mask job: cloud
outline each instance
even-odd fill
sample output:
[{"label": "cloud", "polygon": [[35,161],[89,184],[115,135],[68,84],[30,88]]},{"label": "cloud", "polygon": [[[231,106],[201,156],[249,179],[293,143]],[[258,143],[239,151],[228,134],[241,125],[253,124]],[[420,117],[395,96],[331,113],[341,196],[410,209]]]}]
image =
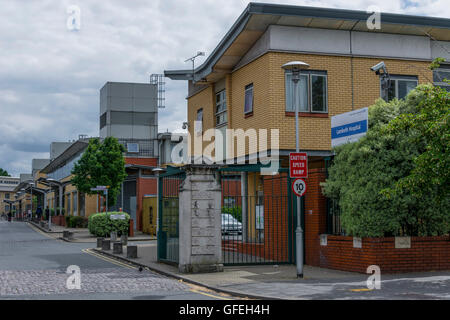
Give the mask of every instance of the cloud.
[{"label": "cloud", "polygon": [[[0,16],[0,83],[0,166],[17,175],[22,172],[30,172],[32,157],[48,157],[49,146],[52,141],[66,141],[77,138],[79,134],[98,135],[99,90],[107,81],[148,82],[151,73],[162,73],[166,69],[191,68],[184,61],[198,51],[211,53],[250,1],[238,0],[221,1],[213,0],[142,0],[126,1],[120,0],[100,1],[80,0],[75,2],[67,0],[20,1],[3,0]],[[351,2],[340,0],[300,0],[270,1],[258,0],[263,2],[364,10],[374,3],[386,12],[449,17],[450,11],[447,0],[386,0],[376,1],[356,0]],[[166,79],[166,108],[159,111],[159,132],[178,130],[186,118],[186,82]],[[81,11],[81,29],[75,32],[67,30],[67,6],[77,4]],[[204,57],[197,60],[197,65],[204,61]]]}]

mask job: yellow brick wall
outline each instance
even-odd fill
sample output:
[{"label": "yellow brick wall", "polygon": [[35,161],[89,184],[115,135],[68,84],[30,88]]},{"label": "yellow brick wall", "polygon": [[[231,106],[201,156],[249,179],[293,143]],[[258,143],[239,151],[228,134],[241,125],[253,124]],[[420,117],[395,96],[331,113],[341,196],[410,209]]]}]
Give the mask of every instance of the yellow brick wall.
[{"label": "yellow brick wall", "polygon": [[[417,76],[420,84],[432,81],[432,71],[428,69],[430,62],[374,58],[366,58],[322,55],[269,52],[227,76],[226,81],[228,120],[228,128],[247,130],[251,128],[280,129],[280,149],[295,149],[295,117],[285,115],[285,74],[282,65],[290,61],[297,60],[304,61],[310,65],[310,70],[327,71],[328,109],[328,117],[300,117],[300,148],[307,150],[331,150],[331,145],[330,133],[331,129],[331,116],[352,111],[352,75],[353,77],[353,101],[354,109],[364,108],[373,104],[380,96],[380,78],[369,69],[380,61],[384,61],[390,74],[399,75],[412,75]],[[188,99],[188,119],[190,123],[194,120],[198,109],[204,107],[204,118],[203,129],[214,128],[214,91],[212,86]],[[245,86],[251,83],[254,87],[253,116],[245,118],[244,111]],[[191,135],[193,129],[191,125],[190,130]],[[248,145],[245,152],[248,153]]]},{"label": "yellow brick wall", "polygon": [[[207,88],[201,91],[188,99],[188,114],[187,112],[189,127],[189,132],[191,139],[191,153],[189,156],[193,155],[197,156],[194,151],[194,122],[197,116],[197,112],[199,109],[203,109],[203,132],[207,129],[215,127],[215,101],[214,88],[212,85]],[[203,143],[203,147],[206,147],[210,142]]]}]

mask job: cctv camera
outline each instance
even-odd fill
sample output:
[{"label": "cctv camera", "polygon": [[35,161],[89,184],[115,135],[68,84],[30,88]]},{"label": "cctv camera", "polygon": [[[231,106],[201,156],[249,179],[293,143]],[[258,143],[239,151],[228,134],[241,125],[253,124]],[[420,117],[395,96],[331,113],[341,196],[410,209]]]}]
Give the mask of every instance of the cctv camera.
[{"label": "cctv camera", "polygon": [[383,69],[385,73],[386,72],[385,69],[386,71],[385,67],[385,63],[383,61],[381,62],[376,65],[372,67],[371,66],[371,70],[375,72],[377,75],[380,74],[380,70]]},{"label": "cctv camera", "polygon": [[185,130],[188,128],[188,123],[186,122],[184,122],[182,126],[182,129]]}]

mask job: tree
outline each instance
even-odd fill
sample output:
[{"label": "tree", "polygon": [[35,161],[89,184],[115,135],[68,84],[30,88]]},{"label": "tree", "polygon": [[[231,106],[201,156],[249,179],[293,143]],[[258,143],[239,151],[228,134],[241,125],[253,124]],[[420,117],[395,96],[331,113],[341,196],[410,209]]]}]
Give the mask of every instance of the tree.
[{"label": "tree", "polygon": [[115,204],[123,181],[127,175],[125,169],[125,161],[123,157],[124,148],[115,137],[108,137],[102,142],[97,137],[90,140],[87,148],[80,159],[75,165],[72,171],[73,177],[71,182],[81,192],[89,194],[97,194],[97,192],[90,189],[100,185],[105,186],[109,186],[108,193],[108,205],[111,206]]},{"label": "tree", "polygon": [[[445,183],[448,188],[448,149],[448,111],[449,105],[448,94],[439,89],[428,86],[420,86],[409,94],[405,100],[394,100],[388,103],[381,100],[369,108],[369,130],[366,136],[357,142],[337,147],[334,161],[329,171],[329,177],[323,185],[325,194],[329,197],[337,199],[341,208],[341,219],[343,227],[348,234],[363,237],[376,237],[400,235],[440,235],[450,232],[450,217],[448,191],[438,189]],[[427,185],[427,193],[417,193],[406,185],[411,183],[409,177],[420,170],[420,183]],[[421,169],[421,165],[435,174],[427,173]],[[447,110],[447,118],[441,115]],[[434,150],[433,155],[429,154],[430,150]],[[430,157],[436,160],[430,163]],[[444,179],[437,182],[438,177]],[[439,203],[435,199],[443,199]],[[439,146],[431,147],[437,143]]]},{"label": "tree", "polygon": [[0,169],[0,176],[3,176],[10,177],[10,176],[7,171],[1,168]]}]

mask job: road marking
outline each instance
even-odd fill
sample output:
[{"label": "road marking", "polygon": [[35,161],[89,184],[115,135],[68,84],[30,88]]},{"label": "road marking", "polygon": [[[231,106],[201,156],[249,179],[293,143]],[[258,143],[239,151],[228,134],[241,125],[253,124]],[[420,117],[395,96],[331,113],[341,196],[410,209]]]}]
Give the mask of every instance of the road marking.
[{"label": "road marking", "polygon": [[191,292],[199,294],[210,297],[223,300],[231,300],[233,299],[223,297],[210,294],[206,293],[202,291],[199,291],[194,289],[190,289]]},{"label": "road marking", "polygon": [[349,291],[356,292],[366,292],[373,291],[373,289],[364,288],[362,289],[352,289]]},{"label": "road marking", "polygon": [[119,266],[128,268],[132,269],[137,270],[138,268],[125,263],[119,261],[113,258],[106,257],[98,253],[92,251],[92,249],[83,249],[82,252],[89,254],[103,260],[114,264]]}]

